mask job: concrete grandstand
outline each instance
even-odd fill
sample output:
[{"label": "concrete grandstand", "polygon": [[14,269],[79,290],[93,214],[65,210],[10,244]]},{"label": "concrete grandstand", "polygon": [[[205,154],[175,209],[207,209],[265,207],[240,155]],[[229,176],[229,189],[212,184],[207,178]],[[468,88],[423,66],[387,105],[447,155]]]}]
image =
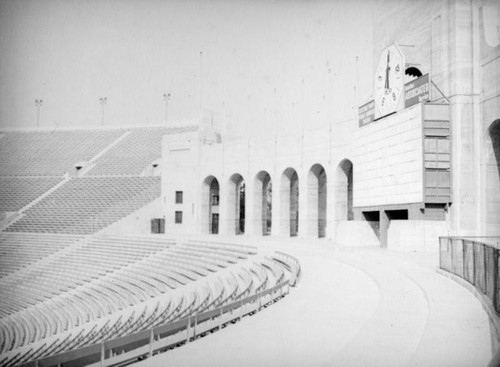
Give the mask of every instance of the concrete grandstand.
[{"label": "concrete grandstand", "polygon": [[487,14],[499,5],[485,0],[420,2],[405,1],[375,6],[373,98],[360,104],[357,118],[297,132],[279,132],[252,139],[228,137],[214,121],[166,121],[160,126],[3,130],[0,134],[0,366],[235,366],[500,366],[500,94],[500,38],[491,44]]}]

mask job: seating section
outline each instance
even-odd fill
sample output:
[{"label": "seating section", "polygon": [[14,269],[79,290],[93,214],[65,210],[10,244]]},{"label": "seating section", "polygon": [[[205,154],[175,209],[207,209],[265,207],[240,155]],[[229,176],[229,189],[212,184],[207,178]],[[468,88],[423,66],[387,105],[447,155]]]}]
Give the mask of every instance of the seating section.
[{"label": "seating section", "polygon": [[85,177],[73,178],[30,208],[26,211],[24,216],[5,229],[8,232],[36,232],[59,233],[88,234],[96,232],[144,206],[160,196],[160,177]]},{"label": "seating section", "polygon": [[7,132],[0,140],[0,156],[2,160],[0,167],[0,176],[59,176],[71,171],[77,162],[88,161],[117,139],[124,134],[124,130],[114,130],[76,130],[36,132]]},{"label": "seating section", "polygon": [[0,279],[14,272],[22,269],[36,262],[65,248],[82,237],[73,235],[49,234],[13,233],[0,232]]},{"label": "seating section", "polygon": [[282,262],[257,254],[256,248],[212,243],[176,243],[163,237],[107,237],[93,236],[74,243],[63,252],[33,266],[25,272],[12,273],[8,278],[0,279],[0,291],[3,295],[0,301],[0,364],[6,366],[17,365],[44,357],[144,330],[225,305],[274,286],[289,276],[288,266],[283,266]]},{"label": "seating section", "polygon": [[11,212],[19,210],[62,181],[62,177],[0,177],[0,212]]},{"label": "seating section", "polygon": [[96,166],[87,173],[89,175],[139,175],[150,164],[157,159],[161,157],[161,148],[162,138],[165,132],[165,128],[149,128],[147,129],[131,129],[128,135],[96,161]]}]

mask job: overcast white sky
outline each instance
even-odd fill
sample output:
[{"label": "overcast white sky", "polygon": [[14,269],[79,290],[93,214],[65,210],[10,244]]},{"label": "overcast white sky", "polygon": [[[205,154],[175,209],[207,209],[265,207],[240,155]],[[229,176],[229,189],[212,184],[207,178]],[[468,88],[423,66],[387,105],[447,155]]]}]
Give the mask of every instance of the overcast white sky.
[{"label": "overcast white sky", "polygon": [[[161,123],[164,117],[163,92],[172,93],[169,105],[169,120],[193,119],[200,115],[200,108],[215,112],[238,130],[260,133],[265,129],[281,130],[303,126],[309,128],[354,117],[353,102],[357,105],[368,101],[372,90],[372,3],[368,0],[346,1],[266,1],[262,0],[210,1],[157,1],[119,0],[89,1],[0,1],[0,127],[36,127],[35,99],[43,99],[40,120],[41,127],[70,126],[99,126],[101,122],[101,108],[98,97],[107,97],[104,125],[152,125]],[[359,80],[358,93],[354,92],[355,80]]]}]

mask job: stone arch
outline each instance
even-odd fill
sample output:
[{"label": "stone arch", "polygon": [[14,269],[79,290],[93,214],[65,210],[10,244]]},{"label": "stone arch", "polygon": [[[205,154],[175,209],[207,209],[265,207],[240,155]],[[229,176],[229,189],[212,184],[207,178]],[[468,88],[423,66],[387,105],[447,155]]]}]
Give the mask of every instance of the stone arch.
[{"label": "stone arch", "polygon": [[226,199],[227,205],[227,226],[229,234],[243,234],[245,231],[245,182],[242,176],[238,173],[235,173],[229,177],[227,188],[228,186]]},{"label": "stone arch", "polygon": [[353,163],[348,159],[343,159],[338,165],[336,171],[336,193],[335,197],[336,207],[335,217],[337,221],[354,220],[353,205]]},{"label": "stone arch", "polygon": [[254,207],[253,214],[254,226],[256,234],[267,235],[271,234],[272,222],[272,183],[270,174],[266,171],[259,171],[255,177],[254,183],[253,202]]},{"label": "stone arch", "polygon": [[326,236],[327,203],[327,180],[325,168],[320,164],[314,164],[308,172],[307,185],[308,190],[307,197],[308,206],[307,215],[308,235],[321,238]]},{"label": "stone arch", "polygon": [[281,176],[280,187],[280,226],[282,234],[288,234],[295,237],[298,233],[299,203],[299,198],[298,175],[295,169],[290,167],[284,170]]},{"label": "stone arch", "polygon": [[201,233],[218,234],[219,232],[219,183],[216,177],[210,175],[205,178],[202,183],[201,215],[200,225],[201,223]]}]

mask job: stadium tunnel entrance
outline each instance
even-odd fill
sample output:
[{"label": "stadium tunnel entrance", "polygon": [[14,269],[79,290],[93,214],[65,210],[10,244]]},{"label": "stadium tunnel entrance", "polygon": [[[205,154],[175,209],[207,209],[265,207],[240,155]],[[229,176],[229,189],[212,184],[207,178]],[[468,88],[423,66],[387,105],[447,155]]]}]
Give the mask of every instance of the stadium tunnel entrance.
[{"label": "stadium tunnel entrance", "polygon": [[201,203],[202,208],[201,219],[202,233],[217,234],[219,233],[219,184],[217,179],[213,176],[209,176],[203,181],[202,188],[202,199]]},{"label": "stadium tunnel entrance", "polygon": [[327,179],[325,170],[323,166],[319,164],[315,164],[310,168],[308,175],[308,216],[307,220],[308,224],[308,234],[311,236],[321,238],[325,237],[326,233],[327,205]]},{"label": "stadium tunnel entrance", "polygon": [[254,213],[255,233],[266,236],[271,234],[272,224],[272,185],[271,178],[268,172],[264,171],[260,171],[255,178],[254,187],[253,204]]},{"label": "stadium tunnel entrance", "polygon": [[230,177],[228,184],[227,197],[228,208],[227,212],[228,234],[245,234],[245,183],[243,178],[240,174],[236,173]]},{"label": "stadium tunnel entrance", "polygon": [[280,188],[280,205],[281,221],[280,225],[282,234],[288,234],[291,236],[297,236],[298,232],[299,198],[298,176],[296,170],[292,168],[288,168],[282,173]]}]

